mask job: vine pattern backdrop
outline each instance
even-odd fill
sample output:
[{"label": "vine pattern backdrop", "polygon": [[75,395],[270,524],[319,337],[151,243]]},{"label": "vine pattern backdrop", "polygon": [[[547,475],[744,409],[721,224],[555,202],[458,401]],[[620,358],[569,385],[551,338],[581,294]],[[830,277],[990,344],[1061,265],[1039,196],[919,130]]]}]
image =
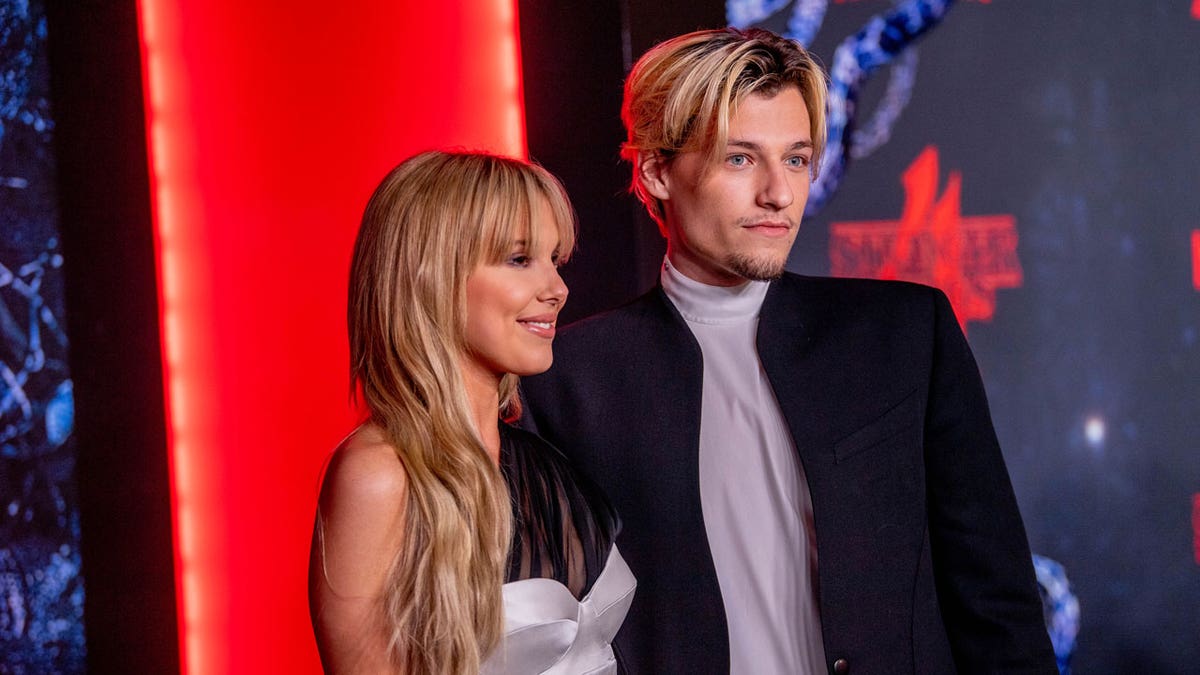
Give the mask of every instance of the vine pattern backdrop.
[{"label": "vine pattern backdrop", "polygon": [[75,451],[72,439],[74,408],[67,354],[62,278],[63,261],[58,245],[53,139],[46,46],[47,33],[44,6],[35,0],[0,0],[0,371],[0,655],[0,674],[83,672],[85,668],[84,589],[81,571],[79,506],[75,488]]}]

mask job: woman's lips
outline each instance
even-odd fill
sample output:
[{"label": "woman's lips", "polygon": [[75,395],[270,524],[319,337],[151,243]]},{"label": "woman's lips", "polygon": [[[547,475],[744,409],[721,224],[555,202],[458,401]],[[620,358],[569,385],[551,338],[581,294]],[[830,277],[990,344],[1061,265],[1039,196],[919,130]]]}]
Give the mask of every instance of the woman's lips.
[{"label": "woman's lips", "polygon": [[555,334],[556,324],[556,317],[538,316],[539,317],[518,318],[518,322],[528,331],[541,337],[553,338]]}]

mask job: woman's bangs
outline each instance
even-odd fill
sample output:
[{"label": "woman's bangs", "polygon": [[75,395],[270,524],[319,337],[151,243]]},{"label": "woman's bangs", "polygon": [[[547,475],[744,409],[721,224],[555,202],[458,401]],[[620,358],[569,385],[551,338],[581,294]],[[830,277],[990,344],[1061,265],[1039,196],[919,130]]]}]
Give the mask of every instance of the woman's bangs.
[{"label": "woman's bangs", "polygon": [[482,263],[494,264],[504,261],[514,252],[517,242],[525,241],[527,246],[531,245],[533,215],[527,192],[521,189],[510,180],[506,180],[483,199],[484,212],[480,216],[482,248]]}]

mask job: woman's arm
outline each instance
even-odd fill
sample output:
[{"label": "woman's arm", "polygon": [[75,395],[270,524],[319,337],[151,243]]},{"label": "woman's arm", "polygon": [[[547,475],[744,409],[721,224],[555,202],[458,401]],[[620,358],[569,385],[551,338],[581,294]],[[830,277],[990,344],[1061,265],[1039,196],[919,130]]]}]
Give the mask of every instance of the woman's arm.
[{"label": "woman's arm", "polygon": [[335,452],[323,480],[318,517],[314,531],[309,574],[309,607],[322,663],[326,673],[395,673],[399,670],[387,651],[391,629],[380,607],[389,569],[402,543],[407,483],[405,471],[396,453],[379,428],[367,425],[354,432]]}]

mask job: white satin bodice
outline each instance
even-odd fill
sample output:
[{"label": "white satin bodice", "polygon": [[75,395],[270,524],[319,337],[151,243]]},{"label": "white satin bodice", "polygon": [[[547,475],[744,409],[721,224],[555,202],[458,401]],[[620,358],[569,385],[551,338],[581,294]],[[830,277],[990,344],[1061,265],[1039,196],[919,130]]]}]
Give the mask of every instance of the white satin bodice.
[{"label": "white satin bodice", "polygon": [[563,584],[551,579],[533,578],[506,583],[502,588],[505,622],[503,639],[484,663],[480,673],[487,675],[608,675],[618,673],[611,644],[631,605],[637,581],[614,545],[610,551],[603,570],[582,600],[577,600]]}]

